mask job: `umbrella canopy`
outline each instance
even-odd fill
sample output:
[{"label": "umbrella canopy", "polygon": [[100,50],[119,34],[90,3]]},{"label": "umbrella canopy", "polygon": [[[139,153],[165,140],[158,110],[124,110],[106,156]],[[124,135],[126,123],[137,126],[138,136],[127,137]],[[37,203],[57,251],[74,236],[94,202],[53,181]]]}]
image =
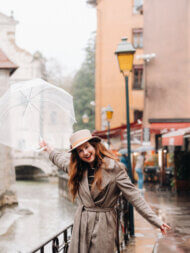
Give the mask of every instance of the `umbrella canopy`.
[{"label": "umbrella canopy", "polygon": [[155,148],[151,146],[146,145],[148,146],[144,145],[142,146],[141,146],[135,149],[134,152],[140,152],[138,153],[145,152],[155,150]]},{"label": "umbrella canopy", "polygon": [[[126,148],[122,149],[121,148],[118,152],[123,155],[128,154],[128,149]],[[135,152],[132,148],[131,153]]]},{"label": "umbrella canopy", "polygon": [[72,126],[75,121],[75,117],[73,105],[73,98],[69,93],[41,79],[36,79],[27,81],[15,83],[10,88],[0,99],[0,142],[11,147],[21,150],[32,150],[39,147],[39,139],[42,138],[52,145],[57,148],[66,148],[69,144],[69,137],[72,132]]}]

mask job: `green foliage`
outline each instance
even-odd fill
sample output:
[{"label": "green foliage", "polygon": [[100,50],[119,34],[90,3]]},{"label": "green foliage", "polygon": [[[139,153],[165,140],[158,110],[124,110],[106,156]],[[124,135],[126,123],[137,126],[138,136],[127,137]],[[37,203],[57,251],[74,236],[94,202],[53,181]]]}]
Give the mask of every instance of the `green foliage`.
[{"label": "green foliage", "polygon": [[[95,115],[94,108],[90,103],[90,102],[95,100],[95,91],[94,87],[95,79],[95,34],[93,34],[92,38],[90,38],[87,45],[85,49],[86,55],[85,59],[81,67],[74,77],[72,85],[71,93],[72,93],[74,101],[75,114],[77,122],[74,126],[74,130],[76,131],[77,130],[86,128],[92,131],[95,127]],[[89,117],[89,122],[85,124],[82,120],[82,117],[85,112]]]}]

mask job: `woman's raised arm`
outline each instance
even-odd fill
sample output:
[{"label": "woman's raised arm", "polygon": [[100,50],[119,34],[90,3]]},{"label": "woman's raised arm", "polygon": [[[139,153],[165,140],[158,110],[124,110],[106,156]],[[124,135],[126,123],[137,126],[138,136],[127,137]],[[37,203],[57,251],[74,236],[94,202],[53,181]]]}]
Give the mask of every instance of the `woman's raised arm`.
[{"label": "woman's raised arm", "polygon": [[65,152],[59,152],[52,149],[54,148],[51,148],[44,140],[40,142],[40,147],[43,147],[45,152],[46,151],[49,155],[49,159],[60,169],[67,173],[68,173],[70,160],[70,154]]}]

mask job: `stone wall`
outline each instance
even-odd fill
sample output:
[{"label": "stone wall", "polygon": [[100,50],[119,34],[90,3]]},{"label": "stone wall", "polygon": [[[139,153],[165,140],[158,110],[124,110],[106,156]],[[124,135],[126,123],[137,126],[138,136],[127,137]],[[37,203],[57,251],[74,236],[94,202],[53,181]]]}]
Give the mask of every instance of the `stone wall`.
[{"label": "stone wall", "polygon": [[70,202],[71,200],[71,198],[69,194],[68,187],[68,176],[67,174],[62,172],[58,177],[59,177],[59,192],[60,196],[61,196],[69,200]]},{"label": "stone wall", "polygon": [[[2,144],[0,144],[0,207],[4,205],[9,205],[17,202],[16,194],[14,189],[15,177],[15,172],[12,164],[11,149],[8,147]],[[4,92],[8,89],[9,85],[9,70],[4,70],[0,69],[0,97],[2,96]]]}]

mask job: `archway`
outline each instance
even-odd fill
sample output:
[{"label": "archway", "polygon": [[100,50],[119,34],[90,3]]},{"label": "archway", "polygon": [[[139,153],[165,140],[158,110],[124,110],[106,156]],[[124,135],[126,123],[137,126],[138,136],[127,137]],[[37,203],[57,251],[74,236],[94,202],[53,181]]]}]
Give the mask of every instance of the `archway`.
[{"label": "archway", "polygon": [[34,166],[28,165],[22,165],[20,166],[16,166],[15,168],[16,176],[16,180],[36,180],[43,179],[47,178],[47,176],[42,169],[39,168]]}]

